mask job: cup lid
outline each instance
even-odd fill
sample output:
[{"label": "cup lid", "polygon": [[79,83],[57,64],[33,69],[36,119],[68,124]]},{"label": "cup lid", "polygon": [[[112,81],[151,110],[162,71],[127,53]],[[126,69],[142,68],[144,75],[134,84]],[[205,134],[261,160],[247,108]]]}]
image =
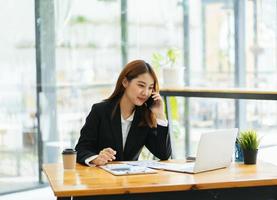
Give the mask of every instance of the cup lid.
[{"label": "cup lid", "polygon": [[75,154],[78,152],[76,150],[69,148],[65,149],[64,149],[62,153],[63,154]]}]

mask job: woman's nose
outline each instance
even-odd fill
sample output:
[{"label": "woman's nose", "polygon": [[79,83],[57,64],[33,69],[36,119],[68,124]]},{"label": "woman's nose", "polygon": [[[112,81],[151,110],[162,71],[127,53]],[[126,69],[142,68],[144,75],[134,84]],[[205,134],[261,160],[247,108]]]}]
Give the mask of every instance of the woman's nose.
[{"label": "woman's nose", "polygon": [[148,89],[144,89],[143,91],[143,95],[148,96],[149,92]]},{"label": "woman's nose", "polygon": [[152,90],[146,88],[146,89],[143,90],[143,95],[148,96],[150,96],[152,94]]}]

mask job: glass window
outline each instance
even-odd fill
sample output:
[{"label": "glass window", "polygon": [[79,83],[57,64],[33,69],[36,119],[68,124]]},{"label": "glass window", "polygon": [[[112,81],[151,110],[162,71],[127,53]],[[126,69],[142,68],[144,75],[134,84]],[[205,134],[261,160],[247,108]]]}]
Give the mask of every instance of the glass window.
[{"label": "glass window", "polygon": [[[276,61],[277,59],[276,52],[277,18],[276,1],[263,1],[257,0],[244,2],[245,7],[242,8],[245,13],[245,18],[234,15],[235,1],[212,1],[205,0],[194,2],[190,1],[190,55],[190,86],[200,86],[212,88],[226,88],[235,86],[235,76],[239,73],[235,71],[235,40],[236,35],[234,31],[236,16],[239,23],[244,19],[245,25],[243,33],[245,37],[245,41],[238,40],[245,43],[245,65],[241,66],[243,69],[240,76],[246,80],[245,87],[253,88],[268,89],[276,89],[277,65]],[[199,133],[206,129],[235,127],[235,121],[240,120],[235,117],[236,108],[233,100],[207,99],[191,98],[189,107],[190,113],[188,117],[190,121],[190,142],[191,152],[195,153],[197,142],[199,138]],[[274,131],[276,131],[277,107],[276,102],[272,101],[262,101],[242,100],[242,108],[241,115],[244,120],[241,130],[251,128],[257,130],[260,135],[265,135],[265,138],[274,138]],[[272,145],[269,139],[263,139],[262,146]]]},{"label": "glass window", "polygon": [[[56,121],[56,132],[50,132],[44,136],[45,152],[44,162],[56,162],[61,160],[60,152],[67,147],[74,147],[80,134],[80,130],[93,104],[107,98],[110,94],[117,77],[122,68],[120,46],[120,1],[114,1],[82,0],[80,1],[64,1],[55,3],[55,17],[56,61],[55,72],[56,82],[54,86],[56,93],[56,105],[54,100],[52,104],[53,109],[56,106],[56,119],[49,119]],[[46,122],[42,121],[42,126],[49,130],[46,126],[50,126]]]},{"label": "glass window", "polygon": [[0,165],[0,194],[29,187],[38,182],[38,160],[37,156],[36,129],[36,81],[35,50],[34,1],[27,0],[25,1],[18,1],[12,0],[10,1],[0,1],[0,24],[1,28],[0,35],[0,102],[0,156],[1,160]]}]

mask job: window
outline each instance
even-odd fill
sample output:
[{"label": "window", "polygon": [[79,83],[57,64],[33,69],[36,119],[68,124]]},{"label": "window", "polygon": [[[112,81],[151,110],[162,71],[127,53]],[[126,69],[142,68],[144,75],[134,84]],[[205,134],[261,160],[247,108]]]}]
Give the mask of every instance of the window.
[{"label": "window", "polygon": [[31,187],[38,181],[38,168],[37,145],[36,138],[37,134],[36,127],[36,76],[35,53],[34,9],[34,1],[27,0],[25,1],[0,1],[0,24],[1,28],[0,37],[0,93],[0,154],[1,161],[0,164],[0,193],[3,193],[26,188]]}]

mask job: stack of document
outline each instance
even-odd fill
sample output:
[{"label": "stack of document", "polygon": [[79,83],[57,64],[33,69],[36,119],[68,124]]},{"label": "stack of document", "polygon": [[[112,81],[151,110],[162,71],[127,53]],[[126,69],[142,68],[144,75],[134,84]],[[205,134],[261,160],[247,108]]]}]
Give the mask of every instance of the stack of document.
[{"label": "stack of document", "polygon": [[139,161],[128,161],[123,163],[136,166],[138,166],[150,168],[164,170],[180,172],[184,172],[189,170],[193,168],[195,163],[194,162],[178,164],[179,163],[169,163],[161,162],[150,160],[143,160]]},{"label": "stack of document", "polygon": [[142,174],[157,173],[157,171],[144,166],[130,165],[128,163],[125,163],[121,164],[108,164],[103,166],[99,166],[103,169],[113,174],[114,175],[127,175]]},{"label": "stack of document", "polygon": [[108,164],[100,167],[105,170],[113,174],[114,175],[121,175],[138,174],[157,173],[157,171],[153,169],[172,171],[177,172],[185,172],[192,173],[194,168],[195,163],[194,162],[184,163],[173,163],[161,162],[150,160],[142,160],[140,161],[128,161],[122,162],[119,164]]}]

